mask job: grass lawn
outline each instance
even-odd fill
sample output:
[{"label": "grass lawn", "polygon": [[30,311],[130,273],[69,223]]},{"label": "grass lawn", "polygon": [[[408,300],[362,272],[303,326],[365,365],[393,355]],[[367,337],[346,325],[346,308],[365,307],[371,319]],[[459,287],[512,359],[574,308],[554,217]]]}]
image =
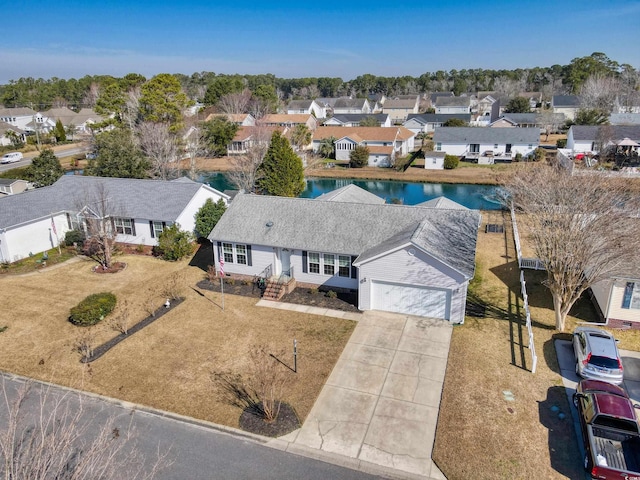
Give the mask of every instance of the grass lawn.
[{"label": "grass lawn", "polygon": [[[523,319],[518,270],[510,228],[505,235],[479,232],[477,258],[477,275],[470,291],[487,305],[486,318],[467,317],[464,325],[454,327],[440,411],[433,457],[436,463],[448,478],[506,479],[559,478],[582,478],[581,462],[568,404],[559,372],[553,342],[554,338],[570,338],[567,334],[558,334],[554,328],[554,318],[550,295],[540,282],[545,278],[543,272],[527,272],[526,277],[538,361],[536,374],[531,373],[531,354],[528,348],[528,334]],[[577,321],[595,320],[595,315],[590,303],[581,301],[575,306],[567,323],[567,331],[572,331]],[[483,222],[511,224],[508,213],[483,211]],[[568,416],[562,420],[550,409],[555,406]],[[512,392],[514,400],[510,401],[504,392]]]},{"label": "grass lawn", "polygon": [[[116,274],[96,274],[91,271],[94,262],[85,260],[27,276],[0,275],[0,288],[3,293],[3,307],[0,313],[0,327],[7,327],[0,335],[0,369],[190,416],[237,428],[241,409],[231,403],[222,390],[211,379],[215,372],[247,373],[249,346],[255,344],[269,344],[275,353],[284,348],[289,353],[281,360],[289,366],[294,362],[291,353],[293,339],[298,340],[298,373],[288,372],[289,378],[283,399],[294,407],[301,420],[305,418],[355,326],[354,322],[255,306],[256,299],[226,294],[224,312],[219,292],[196,292],[192,287],[206,276],[204,271],[185,262],[172,263],[149,257],[126,255],[116,258],[127,263],[127,268]],[[171,275],[178,275],[186,301],[150,325],[125,340],[89,366],[79,362],[80,354],[73,350],[74,341],[83,330],[67,322],[70,308],[92,292],[111,291],[117,295],[120,308],[126,301],[131,325],[165,302],[161,293]],[[118,335],[103,322],[96,327],[97,344]]]}]

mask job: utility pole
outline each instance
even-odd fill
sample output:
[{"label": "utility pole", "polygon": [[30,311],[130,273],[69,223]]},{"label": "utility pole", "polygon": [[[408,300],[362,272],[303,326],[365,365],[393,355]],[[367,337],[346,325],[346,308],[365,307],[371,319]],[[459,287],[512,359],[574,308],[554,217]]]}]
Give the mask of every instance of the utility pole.
[{"label": "utility pole", "polygon": [[31,108],[34,112],[33,117],[33,122],[35,130],[37,143],[37,149],[40,153],[41,147],[37,122],[36,121],[36,113],[37,113],[33,107],[33,102],[31,102]]}]

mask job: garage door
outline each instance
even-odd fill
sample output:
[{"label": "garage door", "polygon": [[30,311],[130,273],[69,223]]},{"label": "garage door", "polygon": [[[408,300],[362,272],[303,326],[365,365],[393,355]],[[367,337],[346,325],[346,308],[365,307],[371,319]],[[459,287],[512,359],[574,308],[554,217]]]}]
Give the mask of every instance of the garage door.
[{"label": "garage door", "polygon": [[372,309],[393,312],[444,319],[447,318],[448,292],[444,290],[433,289],[425,287],[398,284],[374,281],[372,284],[372,297],[371,301]]}]

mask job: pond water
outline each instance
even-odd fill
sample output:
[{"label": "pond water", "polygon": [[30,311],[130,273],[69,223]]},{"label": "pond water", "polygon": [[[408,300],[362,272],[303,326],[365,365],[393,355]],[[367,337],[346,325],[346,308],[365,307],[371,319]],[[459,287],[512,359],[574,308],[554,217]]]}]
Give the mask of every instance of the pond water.
[{"label": "pond water", "polygon": [[[424,183],[413,183],[393,181],[316,178],[307,178],[306,183],[306,188],[300,196],[306,198],[315,198],[325,193],[350,184],[354,184],[368,191],[386,199],[387,203],[398,202],[407,205],[414,205],[441,196],[445,197],[472,209],[487,210],[496,210],[502,208],[496,197],[500,187],[484,185]],[[200,180],[221,191],[235,188],[222,173],[212,172],[204,175]]]}]

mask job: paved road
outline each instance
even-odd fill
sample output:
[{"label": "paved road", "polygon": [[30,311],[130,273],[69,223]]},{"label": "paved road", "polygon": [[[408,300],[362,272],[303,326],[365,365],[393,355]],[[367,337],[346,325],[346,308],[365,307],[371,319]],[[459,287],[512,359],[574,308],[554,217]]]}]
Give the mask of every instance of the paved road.
[{"label": "paved road", "polygon": [[[0,164],[0,172],[6,171],[14,168],[25,167],[31,164],[32,157],[38,156],[39,152],[30,152],[25,154],[25,158],[18,162],[7,164]],[[87,148],[83,146],[73,145],[69,145],[69,148],[61,148],[54,152],[58,158],[62,158],[86,152]]]},{"label": "paved road", "polygon": [[[112,420],[120,431],[124,432],[131,422],[136,433],[136,447],[148,463],[156,460],[158,451],[169,452],[167,456],[173,463],[160,472],[156,478],[163,480],[186,479],[192,480],[239,479],[279,480],[292,478],[314,480],[336,479],[355,480],[369,480],[386,477],[376,476],[268,447],[254,439],[228,433],[209,426],[163,417],[159,414],[131,409],[106,400],[82,394],[69,393],[53,386],[50,393],[57,395],[67,395],[67,400],[74,406],[81,401],[88,418],[97,423]],[[22,379],[7,377],[5,390],[11,392],[23,383]],[[24,404],[31,414],[37,414],[38,401],[32,399]],[[6,421],[6,409],[4,402],[0,402],[0,426]],[[40,384],[35,384],[31,395],[39,398],[37,392]]]}]

